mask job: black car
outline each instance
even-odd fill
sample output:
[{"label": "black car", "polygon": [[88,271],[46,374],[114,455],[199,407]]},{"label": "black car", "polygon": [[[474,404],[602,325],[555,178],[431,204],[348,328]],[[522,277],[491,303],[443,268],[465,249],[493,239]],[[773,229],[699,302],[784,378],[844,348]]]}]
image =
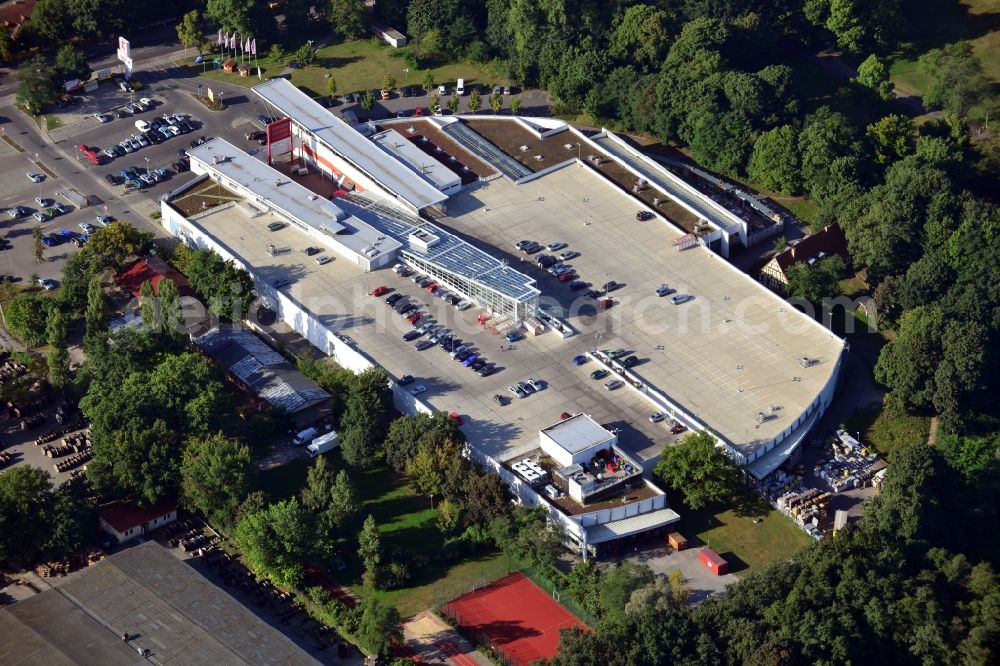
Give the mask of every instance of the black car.
[{"label": "black car", "polygon": [[398,314],[405,315],[414,310],[417,309],[417,305],[413,304],[414,303],[410,303],[397,310],[400,313]]},{"label": "black car", "polygon": [[399,300],[403,298],[403,295],[399,293],[395,293],[386,298],[384,302],[388,305],[391,306],[395,305]]},{"label": "black car", "polygon": [[152,131],[148,131],[142,134],[151,144],[159,144],[164,140],[161,135]]},{"label": "black car", "polygon": [[257,121],[266,126],[278,119],[271,117],[261,114],[257,116]]},{"label": "black car", "polygon": [[488,363],[480,368],[476,373],[481,377],[486,377],[496,372],[496,367],[494,363]]},{"label": "black car", "polygon": [[406,386],[414,381],[414,377],[408,374],[404,374],[396,383],[401,386]]},{"label": "black car", "polygon": [[470,366],[473,371],[478,371],[487,364],[487,361],[483,358],[478,359]]},{"label": "black car", "polygon": [[570,290],[575,292],[587,288],[590,284],[584,281],[576,280],[569,283],[568,287],[569,285]]},{"label": "black car", "polygon": [[119,183],[120,177],[112,174],[106,174],[105,179],[110,185],[118,185]]},{"label": "black car", "polygon": [[631,368],[638,364],[638,359],[635,355],[631,355],[622,360],[622,365],[627,368]]},{"label": "black car", "polygon": [[415,345],[416,351],[423,351],[430,348],[435,345],[428,340],[422,340]]},{"label": "black car", "polygon": [[114,117],[119,119],[124,118],[129,115],[127,111],[123,109],[112,109],[110,112]]},{"label": "black car", "polygon": [[403,335],[402,338],[405,341],[409,342],[415,340],[423,335],[419,330],[412,330]]},{"label": "black car", "polygon": [[305,254],[310,257],[320,253],[321,249],[311,246],[304,250]]},{"label": "black car", "polygon": [[646,211],[639,211],[636,215],[636,219],[639,221],[646,221],[654,217],[653,213]]},{"label": "black car", "polygon": [[401,89],[400,94],[403,97],[409,97],[411,96],[411,92],[409,88],[410,87],[405,87]]}]

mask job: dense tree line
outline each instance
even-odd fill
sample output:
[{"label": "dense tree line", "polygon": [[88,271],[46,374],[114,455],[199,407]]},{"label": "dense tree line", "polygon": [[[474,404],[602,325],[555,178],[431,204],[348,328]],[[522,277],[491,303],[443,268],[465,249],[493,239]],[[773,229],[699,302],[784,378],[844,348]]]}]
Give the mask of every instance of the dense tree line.
[{"label": "dense tree line", "polygon": [[[937,450],[917,442],[900,453],[888,471],[882,493],[871,504],[864,519],[835,538],[811,545],[788,561],[776,562],[730,586],[725,596],[710,599],[693,610],[665,591],[659,603],[628,605],[649,581],[641,568],[612,571],[614,585],[606,587],[590,568],[571,574],[581,591],[592,590],[590,604],[601,613],[601,623],[593,633],[575,631],[564,633],[560,654],[552,664],[619,664],[631,666],[677,662],[703,664],[873,663],[890,655],[893,663],[995,663],[1000,649],[1000,591],[996,570],[997,476],[965,481]],[[656,595],[648,591],[637,599]]]},{"label": "dense tree line", "polygon": [[12,562],[24,566],[30,566],[43,559],[60,560],[79,552],[82,547],[89,543],[96,529],[96,519],[85,498],[87,494],[81,479],[73,479],[54,489],[49,473],[31,466],[19,466],[0,473],[0,562]]}]

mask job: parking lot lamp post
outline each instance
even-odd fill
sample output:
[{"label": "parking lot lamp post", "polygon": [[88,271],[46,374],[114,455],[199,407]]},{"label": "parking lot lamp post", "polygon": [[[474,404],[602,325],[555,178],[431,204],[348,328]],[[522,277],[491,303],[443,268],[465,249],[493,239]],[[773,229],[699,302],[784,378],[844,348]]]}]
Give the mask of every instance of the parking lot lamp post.
[{"label": "parking lot lamp post", "polygon": [[725,309],[725,313],[724,320],[727,323],[731,322],[729,314],[729,310],[731,302],[731,297],[726,295],[723,299]]},{"label": "parking lot lamp post", "polygon": [[741,364],[737,364],[736,368],[738,375],[738,392],[741,393],[742,389],[741,385],[742,373],[745,367]]},{"label": "parking lot lamp post", "polygon": [[198,98],[201,99],[202,97],[202,84],[199,83],[198,86]]}]

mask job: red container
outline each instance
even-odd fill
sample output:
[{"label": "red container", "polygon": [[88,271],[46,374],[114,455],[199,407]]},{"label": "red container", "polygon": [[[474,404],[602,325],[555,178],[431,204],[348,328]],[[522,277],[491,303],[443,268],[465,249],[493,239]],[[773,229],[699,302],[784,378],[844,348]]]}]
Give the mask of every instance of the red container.
[{"label": "red container", "polygon": [[703,548],[699,554],[700,561],[706,566],[716,575],[725,575],[728,571],[728,563],[711,548]]}]

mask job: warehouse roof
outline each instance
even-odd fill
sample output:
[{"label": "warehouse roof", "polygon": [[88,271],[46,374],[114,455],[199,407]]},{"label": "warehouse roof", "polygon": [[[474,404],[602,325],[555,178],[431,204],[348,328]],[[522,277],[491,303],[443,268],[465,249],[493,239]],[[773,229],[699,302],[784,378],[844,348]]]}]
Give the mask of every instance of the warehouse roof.
[{"label": "warehouse roof", "polygon": [[348,161],[370,178],[417,210],[445,201],[448,197],[420,178],[404,165],[394,160],[386,160],[383,151],[345,122],[330,112],[285,78],[276,78],[252,88],[255,93],[276,109],[312,134],[321,143]]},{"label": "warehouse roof", "polygon": [[273,406],[283,408],[285,413],[292,414],[329,399],[330,395],[250,331],[241,327],[212,329],[194,341],[203,352],[223,365],[255,394]]},{"label": "warehouse roof", "polygon": [[[22,664],[99,664],[110,666],[152,662],[166,665],[271,664],[316,664],[311,656],[225,592],[153,541],[119,552],[71,577],[55,587],[0,610],[0,662]],[[127,643],[121,639],[126,632],[130,638]],[[141,655],[143,650],[150,651],[145,660]]]},{"label": "warehouse roof", "polygon": [[439,190],[445,190],[460,185],[461,177],[443,164],[427,154],[394,129],[388,129],[373,135],[372,140],[384,150],[410,169],[416,177],[425,179]]}]

